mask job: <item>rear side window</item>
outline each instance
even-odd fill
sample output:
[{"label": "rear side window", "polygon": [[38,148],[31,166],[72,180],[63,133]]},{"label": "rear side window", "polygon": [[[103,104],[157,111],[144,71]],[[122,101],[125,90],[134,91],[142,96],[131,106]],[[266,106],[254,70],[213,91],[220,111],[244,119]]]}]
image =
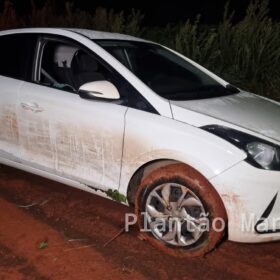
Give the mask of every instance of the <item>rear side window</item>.
[{"label": "rear side window", "polygon": [[32,72],[33,60],[35,53],[37,38],[36,34],[14,34],[12,35],[8,35],[0,36],[0,75],[9,77],[17,79],[30,81],[32,76]]}]

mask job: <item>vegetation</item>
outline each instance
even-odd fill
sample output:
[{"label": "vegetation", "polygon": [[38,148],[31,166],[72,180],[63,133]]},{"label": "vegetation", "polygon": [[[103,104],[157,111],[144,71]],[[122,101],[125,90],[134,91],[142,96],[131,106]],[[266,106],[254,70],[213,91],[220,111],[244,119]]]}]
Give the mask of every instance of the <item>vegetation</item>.
[{"label": "vegetation", "polygon": [[115,190],[110,189],[106,191],[106,195],[111,198],[113,198],[111,199],[118,202],[122,202],[125,203],[127,200],[126,196],[120,193],[116,190]]},{"label": "vegetation", "polygon": [[0,29],[36,26],[61,26],[86,28],[124,33],[139,36],[162,43],[184,54],[222,77],[228,81],[244,89],[272,98],[280,100],[280,24],[269,17],[268,10],[268,0],[255,0],[249,5],[245,18],[236,24],[231,23],[233,14],[229,12],[228,4],[225,8],[225,13],[221,23],[216,26],[201,25],[199,15],[194,23],[189,21],[183,24],[179,24],[175,26],[169,25],[165,27],[144,27],[142,23],[143,15],[138,11],[133,10],[128,15],[123,12],[118,13],[98,7],[93,13],[76,9],[70,2],[66,3],[63,11],[59,11],[52,2],[48,2],[42,7],[37,7],[32,3],[31,13],[27,15],[18,15],[13,7],[11,0],[6,0],[3,10],[0,14]]},{"label": "vegetation", "polygon": [[41,244],[38,245],[38,249],[42,249],[40,250],[47,248],[48,248],[48,242],[47,241],[43,241],[39,243]]}]

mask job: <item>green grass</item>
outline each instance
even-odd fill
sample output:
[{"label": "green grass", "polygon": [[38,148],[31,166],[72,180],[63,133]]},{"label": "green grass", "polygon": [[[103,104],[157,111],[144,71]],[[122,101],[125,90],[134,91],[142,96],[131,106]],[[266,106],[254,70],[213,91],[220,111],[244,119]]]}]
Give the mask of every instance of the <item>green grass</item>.
[{"label": "green grass", "polygon": [[142,25],[143,15],[138,11],[133,10],[127,14],[123,12],[118,13],[100,7],[93,12],[76,9],[71,3],[66,3],[63,12],[58,13],[57,8],[48,1],[43,7],[36,7],[33,3],[30,14],[18,16],[10,0],[6,0],[4,9],[0,14],[0,29],[20,27],[51,26],[57,27],[62,26],[87,28],[91,29],[124,33],[143,37],[169,46],[184,54],[230,82],[244,89],[273,99],[280,100],[280,23],[272,21],[268,14],[268,0],[256,0],[251,3],[243,20],[236,24],[232,24],[232,14],[226,5],[224,17],[217,26],[206,26],[201,24],[199,16],[195,22],[188,21],[183,24],[172,26],[148,28]]},{"label": "green grass", "polygon": [[114,200],[114,201],[121,202],[125,203],[127,200],[126,196],[120,193],[116,190],[115,190],[110,189],[106,191],[106,195]]}]

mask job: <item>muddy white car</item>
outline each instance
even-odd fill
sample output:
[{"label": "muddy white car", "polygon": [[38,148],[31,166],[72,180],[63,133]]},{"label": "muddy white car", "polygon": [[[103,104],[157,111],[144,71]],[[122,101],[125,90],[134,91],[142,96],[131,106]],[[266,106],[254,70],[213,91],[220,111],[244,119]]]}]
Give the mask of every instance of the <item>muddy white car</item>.
[{"label": "muddy white car", "polygon": [[109,197],[124,203],[134,205],[141,231],[147,226],[146,238],[157,247],[178,256],[194,256],[203,254],[213,249],[226,233],[230,240],[241,242],[262,242],[280,239],[280,198],[278,194],[280,187],[280,108],[279,103],[243,91],[233,86],[189,59],[159,44],[124,35],[76,29],[37,28],[5,31],[0,32],[0,162],[90,192]]}]

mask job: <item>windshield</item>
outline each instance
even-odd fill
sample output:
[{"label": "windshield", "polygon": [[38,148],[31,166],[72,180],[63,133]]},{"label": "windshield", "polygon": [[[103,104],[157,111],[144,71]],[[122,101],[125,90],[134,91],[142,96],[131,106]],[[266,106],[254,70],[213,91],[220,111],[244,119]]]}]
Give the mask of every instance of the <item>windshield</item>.
[{"label": "windshield", "polygon": [[226,88],[215,80],[179,56],[161,46],[151,43],[130,41],[112,40],[95,40],[95,42],[105,49],[129,69],[141,80],[161,97],[171,100],[187,100],[200,99],[223,96],[235,93],[231,88]]}]

